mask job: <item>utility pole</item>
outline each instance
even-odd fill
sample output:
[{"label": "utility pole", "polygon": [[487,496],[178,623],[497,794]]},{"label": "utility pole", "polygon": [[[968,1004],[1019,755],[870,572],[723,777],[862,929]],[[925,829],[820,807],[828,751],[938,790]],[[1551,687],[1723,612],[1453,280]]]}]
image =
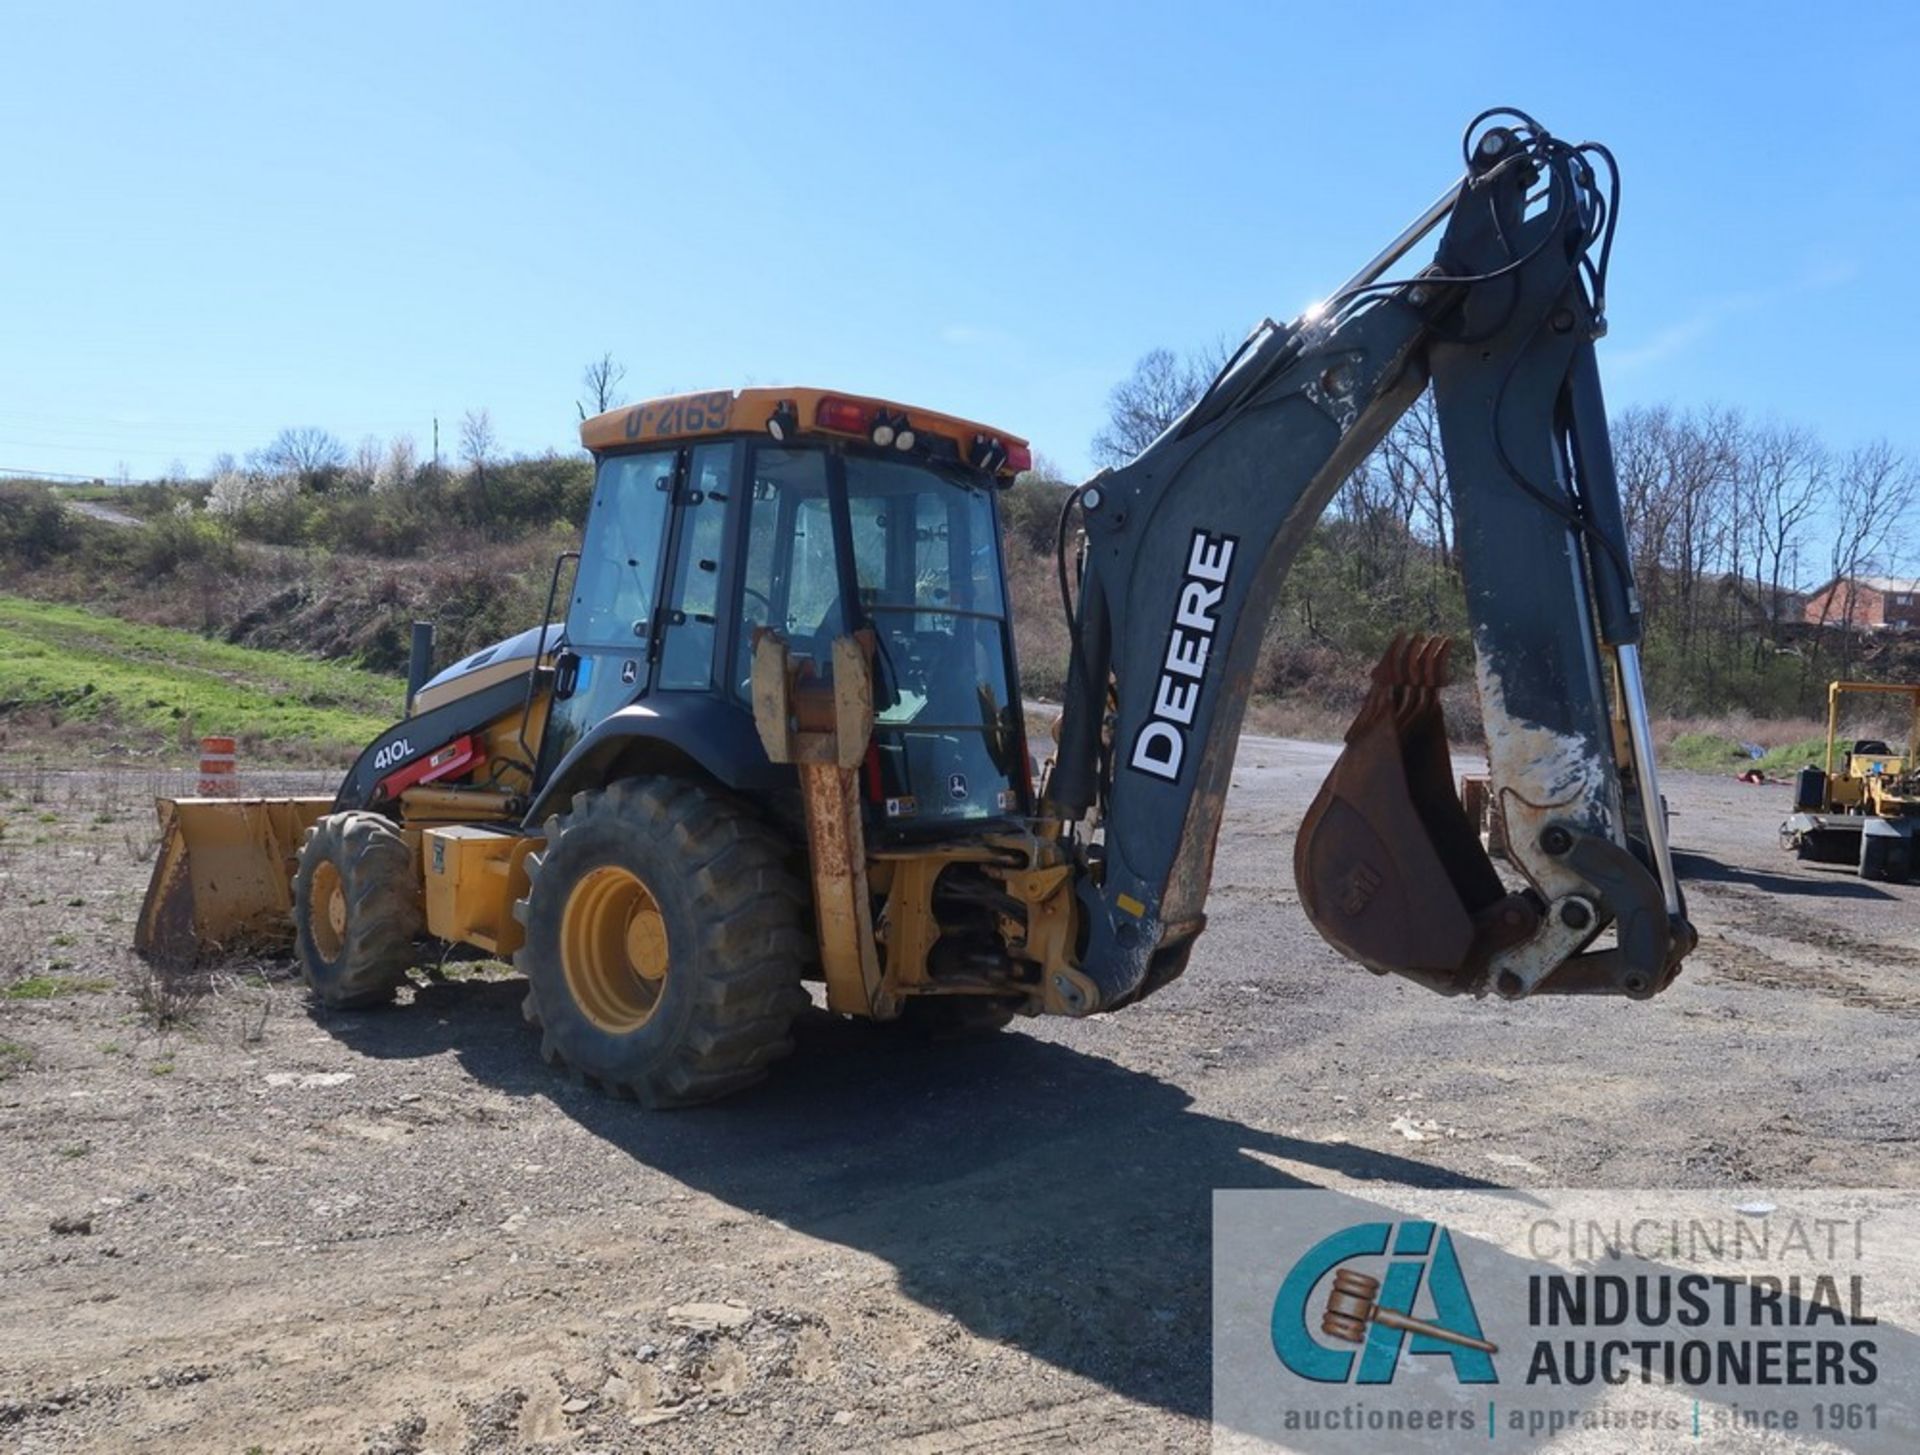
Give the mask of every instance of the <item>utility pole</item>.
[{"label": "utility pole", "polygon": [[433,468],[436,475],[438,474],[440,461],[439,438],[439,422],[436,415],[433,419]]}]

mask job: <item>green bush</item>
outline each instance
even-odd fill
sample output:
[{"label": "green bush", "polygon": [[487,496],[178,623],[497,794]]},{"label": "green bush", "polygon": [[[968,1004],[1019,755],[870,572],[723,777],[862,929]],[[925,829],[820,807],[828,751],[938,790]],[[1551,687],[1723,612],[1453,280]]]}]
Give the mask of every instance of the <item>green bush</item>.
[{"label": "green bush", "polygon": [[577,528],[584,520],[592,489],[592,469],[590,459],[548,454],[488,466],[481,515],[470,522],[483,528],[495,539],[514,539],[562,521]]},{"label": "green bush", "polygon": [[452,531],[467,527],[493,543],[513,543],[563,523],[577,530],[584,520],[592,489],[592,466],[588,457],[551,454],[492,462],[458,477],[429,464],[380,490],[341,470],[330,469],[296,481],[284,476],[277,492],[269,479],[260,494],[224,517],[234,537],[276,546],[310,546],[363,555],[402,557],[433,553]]},{"label": "green bush", "polygon": [[160,517],[133,536],[129,545],[133,568],[148,579],[175,575],[189,568],[205,566],[218,570],[231,568],[234,556],[233,547],[214,523],[201,514],[180,512]]},{"label": "green bush", "polygon": [[436,532],[431,512],[405,492],[393,491],[376,494],[339,495],[329,499],[325,507],[311,515],[308,525],[310,543],[332,551],[394,557],[415,556],[434,539]]},{"label": "green bush", "polygon": [[45,486],[29,482],[0,482],[0,558],[33,568],[73,549],[81,533],[78,521]]}]

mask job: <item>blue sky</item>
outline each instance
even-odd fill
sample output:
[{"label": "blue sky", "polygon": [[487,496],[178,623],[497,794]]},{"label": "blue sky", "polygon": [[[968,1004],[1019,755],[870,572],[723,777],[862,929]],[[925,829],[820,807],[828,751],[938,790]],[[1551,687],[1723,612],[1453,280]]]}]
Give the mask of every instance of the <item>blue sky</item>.
[{"label": "blue sky", "polygon": [[1347,276],[1458,173],[1458,129],[1484,105],[1519,103],[1558,133],[1605,140],[1620,156],[1626,184],[1603,361],[1611,402],[1730,403],[1814,426],[1837,446],[1882,434],[1920,453],[1909,350],[1920,315],[1910,264],[1920,220],[1920,25],[1907,5],[1064,5],[1028,4],[164,7],[110,4],[10,7],[0,150],[0,466],[140,477],[262,444],[284,425],[319,424],[348,440],[407,431],[426,449],[436,413],[449,446],[463,410],[485,405],[508,449],[572,448],[582,364],[608,348],[627,364],[630,394],[749,383],[823,383],[971,414],[1028,435],[1070,474],[1083,472],[1107,390],[1145,349],[1239,335],[1263,314],[1287,317]]}]

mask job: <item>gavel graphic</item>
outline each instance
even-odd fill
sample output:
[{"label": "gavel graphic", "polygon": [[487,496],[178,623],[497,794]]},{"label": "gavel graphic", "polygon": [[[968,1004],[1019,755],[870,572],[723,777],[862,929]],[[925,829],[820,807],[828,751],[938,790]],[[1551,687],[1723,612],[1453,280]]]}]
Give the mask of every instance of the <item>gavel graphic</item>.
[{"label": "gavel graphic", "polygon": [[1369,1322],[1490,1353],[1499,1352],[1493,1343],[1458,1333],[1379,1306],[1377,1299],[1381,1286],[1378,1278],[1347,1270],[1335,1272],[1334,1282],[1321,1324],[1322,1331],[1332,1337],[1356,1344],[1365,1342]]}]

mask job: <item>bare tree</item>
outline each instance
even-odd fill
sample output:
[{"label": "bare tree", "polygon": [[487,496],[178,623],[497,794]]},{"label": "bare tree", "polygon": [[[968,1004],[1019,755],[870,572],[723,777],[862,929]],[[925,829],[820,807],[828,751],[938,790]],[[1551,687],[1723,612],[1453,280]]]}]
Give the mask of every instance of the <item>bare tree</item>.
[{"label": "bare tree", "polygon": [[258,453],[258,461],[269,473],[298,475],[305,483],[311,484],[326,471],[342,467],[348,458],[345,446],[329,432],[316,425],[283,429],[273,441]]},{"label": "bare tree", "polygon": [[477,476],[482,476],[497,447],[497,439],[488,409],[481,408],[469,411],[463,416],[460,432],[461,456]]},{"label": "bare tree", "polygon": [[371,490],[378,480],[384,457],[384,447],[376,436],[366,434],[355,448],[349,468],[351,483],[356,490]]},{"label": "bare tree", "polygon": [[403,488],[412,483],[418,470],[418,455],[416,443],[410,435],[395,435],[388,445],[377,479],[381,488]]},{"label": "bare tree", "polygon": [[1752,516],[1757,537],[1755,582],[1768,621],[1777,632],[1785,613],[1783,605],[1790,563],[1797,559],[1806,526],[1818,510],[1827,487],[1830,466],[1826,450],[1811,432],[1796,426],[1769,424],[1749,433],[1745,449],[1744,510]]},{"label": "bare tree", "polygon": [[1624,521],[1634,571],[1649,610],[1656,609],[1661,583],[1660,571],[1669,527],[1668,511],[1663,488],[1664,440],[1672,425],[1670,410],[1661,406],[1629,408],[1614,418],[1611,434]]},{"label": "bare tree", "polygon": [[1216,375],[1230,350],[1218,340],[1214,345],[1182,357],[1165,348],[1155,348],[1140,358],[1128,378],[1115,386],[1108,397],[1108,420],[1092,440],[1091,452],[1096,464],[1115,467],[1134,458],[1191,408]]},{"label": "bare tree", "polygon": [[1837,525],[1828,562],[1837,588],[1826,596],[1821,624],[1828,624],[1836,597],[1840,598],[1839,622],[1844,672],[1850,675],[1855,662],[1858,629],[1857,578],[1872,572],[1907,544],[1904,517],[1912,510],[1920,484],[1912,466],[1883,439],[1852,449],[1843,457],[1836,472],[1831,510]]},{"label": "bare tree", "polygon": [[1435,401],[1430,390],[1424,393],[1393,426],[1382,446],[1406,474],[1408,487],[1413,492],[1426,530],[1433,540],[1436,560],[1445,564],[1454,575],[1453,543],[1458,537]]},{"label": "bare tree", "polygon": [[592,413],[601,413],[617,407],[624,401],[618,390],[627,373],[625,366],[616,361],[609,350],[587,366],[583,374],[583,382]]},{"label": "bare tree", "polygon": [[489,498],[488,465],[495,451],[497,442],[489,411],[483,408],[468,411],[463,417],[460,428],[460,449],[462,458],[470,468],[467,490],[471,500],[472,517],[480,526],[483,533],[491,537],[493,506]]},{"label": "bare tree", "polygon": [[1662,409],[1646,413],[1647,439],[1630,451],[1636,468],[1646,473],[1634,484],[1643,495],[1639,505],[1644,527],[1654,532],[1648,544],[1654,570],[1661,576],[1667,617],[1675,633],[1679,657],[1691,662],[1709,600],[1703,588],[1725,559],[1729,546],[1729,507],[1737,474],[1738,417],[1721,413],[1676,416]]}]

